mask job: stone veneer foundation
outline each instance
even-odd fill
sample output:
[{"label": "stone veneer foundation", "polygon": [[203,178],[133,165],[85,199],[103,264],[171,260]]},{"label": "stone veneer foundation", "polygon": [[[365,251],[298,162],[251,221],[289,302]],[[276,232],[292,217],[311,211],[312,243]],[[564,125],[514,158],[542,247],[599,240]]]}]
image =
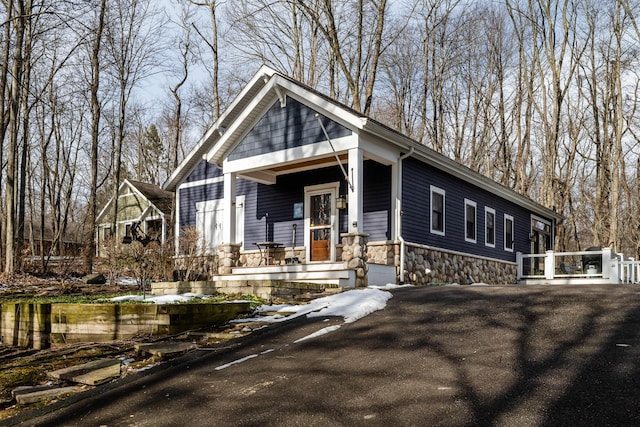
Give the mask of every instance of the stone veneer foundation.
[{"label": "stone veneer foundation", "polygon": [[405,265],[405,282],[416,284],[439,283],[449,283],[468,284],[475,283],[498,284],[516,284],[516,262],[508,262],[482,257],[477,257],[455,252],[432,248],[420,245],[406,244]]},{"label": "stone veneer foundation", "polygon": [[[405,267],[404,284],[425,285],[431,283],[456,283],[463,284],[476,283],[499,284],[516,284],[516,263],[481,257],[410,243],[405,243]],[[401,246],[399,241],[387,241],[367,242],[367,234],[345,233],[341,235],[342,241],[336,248],[336,259],[343,261],[347,267],[356,271],[356,287],[367,287],[368,280],[367,276],[369,264],[396,266],[397,273],[396,277],[399,283],[400,250]],[[219,255],[215,257],[202,257],[198,263],[203,277],[219,274],[230,274],[233,267],[258,267],[262,255],[258,250],[240,251],[239,245],[225,245],[219,248]],[[280,248],[273,253],[272,263],[276,265],[284,265],[293,258],[297,258],[298,262],[304,264],[306,260],[306,252],[304,247],[288,248]]]}]

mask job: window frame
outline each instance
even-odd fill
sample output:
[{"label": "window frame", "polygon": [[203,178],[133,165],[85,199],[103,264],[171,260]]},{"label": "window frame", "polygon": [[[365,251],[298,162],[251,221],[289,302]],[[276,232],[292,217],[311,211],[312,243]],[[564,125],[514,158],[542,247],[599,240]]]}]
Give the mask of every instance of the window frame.
[{"label": "window frame", "polygon": [[[508,214],[504,214],[504,222],[503,220],[504,228],[503,234],[504,240],[504,250],[508,252],[514,252],[515,240],[514,236],[515,230],[515,221],[513,216]],[[507,236],[508,231],[512,232],[511,233],[511,237],[510,242]],[[510,230],[507,226],[507,221],[511,221],[511,225]]]},{"label": "window frame", "polygon": [[[477,231],[478,227],[477,206],[477,202],[464,198],[464,231],[465,241],[469,243],[477,243]],[[473,237],[469,237],[469,224],[468,209],[469,207],[473,208],[474,215],[473,216]]]},{"label": "window frame", "polygon": [[[495,248],[496,244],[496,212],[494,208],[489,207],[485,206],[485,225],[484,227],[485,231],[484,236],[485,234],[485,246],[492,248]],[[488,230],[489,232],[488,223],[489,225],[488,218],[488,214],[492,214],[493,221],[492,222],[492,228],[493,242],[488,242]]]},{"label": "window frame", "polygon": [[[441,236],[445,236],[446,230],[446,192],[444,189],[431,185],[430,188],[430,202],[429,213],[430,233]],[[442,219],[441,224],[441,229],[434,228],[434,195],[439,195],[442,199],[442,212],[438,214],[440,214]]]}]

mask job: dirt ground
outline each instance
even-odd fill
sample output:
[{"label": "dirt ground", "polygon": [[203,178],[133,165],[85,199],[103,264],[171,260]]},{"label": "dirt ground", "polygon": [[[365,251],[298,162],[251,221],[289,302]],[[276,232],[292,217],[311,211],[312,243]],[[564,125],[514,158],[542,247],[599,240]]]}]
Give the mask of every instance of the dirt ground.
[{"label": "dirt ground", "polygon": [[[135,345],[142,343],[173,342],[188,342],[196,344],[198,348],[204,348],[245,335],[249,332],[245,324],[238,323],[215,326],[204,330],[191,331],[171,336],[159,336],[142,335],[126,340],[103,343],[91,343],[73,344],[41,350],[18,348],[0,344],[0,421],[47,403],[22,406],[16,404],[11,394],[12,390],[21,386],[51,385],[62,386],[71,385],[63,381],[53,381],[47,377],[47,372],[84,363],[102,358],[119,358],[123,363],[122,377],[147,369],[167,360],[171,357],[160,360],[148,354],[136,352]],[[129,294],[139,290],[136,284],[97,285],[86,285],[78,278],[65,278],[52,276],[44,278],[27,275],[10,275],[0,274],[0,302],[49,298],[49,297],[108,296]],[[130,279],[125,283],[133,283]]]},{"label": "dirt ground", "polygon": [[118,284],[90,285],[84,284],[80,278],[56,276],[39,277],[30,275],[24,275],[18,274],[8,275],[4,273],[0,273],[0,302],[6,301],[10,301],[23,298],[33,298],[90,295],[94,296],[116,294],[135,291],[137,287],[129,284]]}]

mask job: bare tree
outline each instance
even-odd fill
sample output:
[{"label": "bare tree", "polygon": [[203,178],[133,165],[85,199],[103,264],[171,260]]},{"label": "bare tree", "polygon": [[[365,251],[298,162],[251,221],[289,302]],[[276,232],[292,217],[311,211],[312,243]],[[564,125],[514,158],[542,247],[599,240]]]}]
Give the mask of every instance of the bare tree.
[{"label": "bare tree", "polygon": [[96,195],[98,188],[98,160],[100,127],[102,110],[102,105],[99,98],[100,80],[102,70],[101,65],[101,50],[107,4],[105,0],[100,0],[97,16],[93,33],[93,40],[91,45],[90,64],[90,95],[91,117],[91,140],[90,159],[91,171],[90,182],[88,191],[89,195],[88,217],[87,221],[91,226],[87,237],[84,251],[85,259],[85,269],[88,273],[92,271],[93,259],[95,252],[95,238],[94,227],[96,223],[97,211],[97,199]]},{"label": "bare tree", "polygon": [[[113,107],[115,121],[112,125],[114,129],[114,166],[112,180],[114,213],[118,211],[118,189],[122,174],[122,159],[123,145],[126,137],[127,111],[128,104],[133,90],[140,81],[151,74],[156,63],[156,56],[162,47],[159,42],[160,36],[161,22],[157,20],[158,14],[150,0],[115,0],[112,8],[107,10],[109,25],[105,29],[105,45],[110,64],[108,71],[116,86],[117,98]],[[116,229],[116,218],[114,214],[112,228]]]},{"label": "bare tree", "polygon": [[5,196],[5,213],[6,217],[5,234],[5,273],[14,273],[15,240],[16,234],[15,230],[17,185],[16,179],[18,170],[17,159],[17,154],[19,138],[20,102],[22,98],[23,54],[24,37],[26,29],[26,13],[28,4],[21,0],[14,0],[9,3],[8,15],[14,24],[14,42],[11,71],[11,81],[9,99],[9,125]]}]

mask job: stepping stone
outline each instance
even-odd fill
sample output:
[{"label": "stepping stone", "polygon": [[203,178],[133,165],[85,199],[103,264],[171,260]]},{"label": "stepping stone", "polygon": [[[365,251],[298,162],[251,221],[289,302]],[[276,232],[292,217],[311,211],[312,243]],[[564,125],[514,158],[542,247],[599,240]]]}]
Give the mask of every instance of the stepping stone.
[{"label": "stepping stone", "polygon": [[80,365],[68,367],[47,373],[52,378],[65,380],[88,385],[97,385],[108,381],[113,378],[120,376],[121,361],[116,359],[101,359]]},{"label": "stepping stone", "polygon": [[195,344],[186,342],[180,342],[178,343],[151,343],[135,344],[135,350],[139,353],[147,353],[159,359],[163,359],[179,355],[187,352],[198,347]]},{"label": "stepping stone", "polygon": [[54,388],[16,395],[15,398],[18,404],[30,404],[44,401],[58,399],[82,391],[82,387],[78,386],[67,386],[69,387]]},{"label": "stepping stone", "polygon": [[38,385],[34,386],[21,386],[17,387],[11,391],[12,398],[15,398],[19,395],[37,392],[46,390],[50,390],[57,387],[51,385]]}]

